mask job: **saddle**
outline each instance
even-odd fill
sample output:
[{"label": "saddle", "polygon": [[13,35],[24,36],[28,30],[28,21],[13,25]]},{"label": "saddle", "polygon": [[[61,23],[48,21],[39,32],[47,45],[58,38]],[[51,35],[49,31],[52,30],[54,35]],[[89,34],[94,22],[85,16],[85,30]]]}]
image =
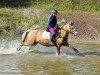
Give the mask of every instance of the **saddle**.
[{"label": "saddle", "polygon": [[52,37],[50,32],[44,31],[43,30],[42,37],[42,38],[50,40],[51,38]]},{"label": "saddle", "polygon": [[[61,30],[56,27],[56,29],[55,27],[56,33],[53,35],[50,33],[48,28],[47,27],[46,31],[43,31],[42,36],[42,38],[50,40],[50,45],[53,45],[55,44],[55,39],[58,38],[59,38],[59,33],[60,35],[59,30]],[[51,44],[51,43],[52,43],[53,44]]]},{"label": "saddle", "polygon": [[[47,31],[43,31],[42,36],[42,38],[50,40],[52,37],[51,33]],[[56,38],[58,38],[60,33],[58,32],[56,32],[55,37]]]}]

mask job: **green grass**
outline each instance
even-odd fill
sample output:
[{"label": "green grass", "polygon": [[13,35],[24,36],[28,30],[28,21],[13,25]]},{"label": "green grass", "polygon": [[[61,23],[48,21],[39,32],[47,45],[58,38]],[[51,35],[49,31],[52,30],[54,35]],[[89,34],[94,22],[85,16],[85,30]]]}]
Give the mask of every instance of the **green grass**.
[{"label": "green grass", "polygon": [[[30,28],[36,26],[34,25],[39,25],[41,27],[45,28],[47,25],[48,15],[49,15],[51,10],[53,9],[57,9],[59,12],[60,13],[85,13],[83,12],[88,13],[93,13],[100,14],[100,1],[98,0],[53,0],[55,1],[49,0],[32,0],[26,1],[28,0],[23,0],[20,2],[16,1],[18,0],[13,1],[15,0],[0,0],[0,35],[3,34],[8,38],[8,36],[11,37],[16,36],[14,35],[18,36],[15,34],[15,30],[21,28],[22,30],[26,30]],[[5,4],[7,5],[4,5]]]},{"label": "green grass", "polygon": [[39,25],[41,27],[45,27],[47,24],[47,14],[45,13],[42,12],[44,11],[37,9],[33,8],[35,9],[29,8],[19,8],[21,9],[17,8],[19,9],[11,8],[1,8],[0,11],[0,34],[4,34],[8,39],[8,35],[10,37],[12,37],[16,35],[15,32],[16,29],[28,30],[28,29],[37,25]]}]

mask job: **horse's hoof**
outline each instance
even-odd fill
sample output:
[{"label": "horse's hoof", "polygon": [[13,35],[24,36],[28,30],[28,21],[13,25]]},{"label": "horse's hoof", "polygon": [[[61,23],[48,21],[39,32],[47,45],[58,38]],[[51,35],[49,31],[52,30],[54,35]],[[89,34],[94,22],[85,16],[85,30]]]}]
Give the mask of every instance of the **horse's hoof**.
[{"label": "horse's hoof", "polygon": [[15,50],[20,51],[21,47],[19,47]]},{"label": "horse's hoof", "polygon": [[78,54],[80,52],[76,49],[73,50]]}]

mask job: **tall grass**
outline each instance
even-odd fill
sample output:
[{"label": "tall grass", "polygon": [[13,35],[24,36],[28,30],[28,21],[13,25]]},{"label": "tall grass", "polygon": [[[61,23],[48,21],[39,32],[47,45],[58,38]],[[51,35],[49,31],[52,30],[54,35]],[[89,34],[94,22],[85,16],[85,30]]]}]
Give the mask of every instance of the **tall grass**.
[{"label": "tall grass", "polygon": [[57,10],[61,11],[65,12],[63,11],[68,12],[74,12],[78,11],[89,12],[100,12],[100,1],[98,0],[31,0],[31,6],[35,6],[33,5],[38,6],[39,6],[48,11],[49,10],[53,8],[57,9]]},{"label": "tall grass", "polygon": [[10,37],[17,35],[15,34],[17,29],[26,30],[37,25],[39,25],[41,27],[45,28],[47,25],[48,14],[49,14],[51,9],[56,9],[60,12],[67,13],[67,12],[71,13],[76,12],[85,12],[100,13],[100,1],[98,0],[20,0],[19,2],[16,0],[0,0],[0,35],[3,34],[5,38],[5,35]]},{"label": "tall grass", "polygon": [[44,27],[47,25],[47,15],[49,14],[44,13],[44,11],[37,9],[33,8],[35,9],[31,8],[19,8],[21,9],[17,8],[18,9],[12,8],[4,8],[0,9],[0,34],[3,34],[8,36],[6,37],[10,36],[9,37],[15,36],[17,28],[18,29],[20,29],[25,31],[26,30],[37,25],[38,25],[43,28]]}]

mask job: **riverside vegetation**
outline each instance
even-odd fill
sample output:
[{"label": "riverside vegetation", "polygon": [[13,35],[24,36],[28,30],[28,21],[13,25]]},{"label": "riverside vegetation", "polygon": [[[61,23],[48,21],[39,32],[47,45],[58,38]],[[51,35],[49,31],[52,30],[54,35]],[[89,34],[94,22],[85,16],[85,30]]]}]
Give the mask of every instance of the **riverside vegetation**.
[{"label": "riverside vegetation", "polygon": [[13,38],[14,39],[18,37],[19,39],[20,35],[19,34],[26,30],[36,26],[42,27],[40,28],[45,29],[47,25],[48,17],[50,13],[51,10],[53,9],[57,9],[60,13],[59,12],[60,16],[58,19],[59,22],[62,18],[63,18],[61,14],[67,14],[68,16],[68,13],[73,14],[73,15],[77,13],[80,13],[85,14],[83,13],[93,14],[97,15],[100,14],[100,0],[18,0],[20,1],[14,0],[0,0],[0,38],[2,39],[6,38],[11,39]]}]

